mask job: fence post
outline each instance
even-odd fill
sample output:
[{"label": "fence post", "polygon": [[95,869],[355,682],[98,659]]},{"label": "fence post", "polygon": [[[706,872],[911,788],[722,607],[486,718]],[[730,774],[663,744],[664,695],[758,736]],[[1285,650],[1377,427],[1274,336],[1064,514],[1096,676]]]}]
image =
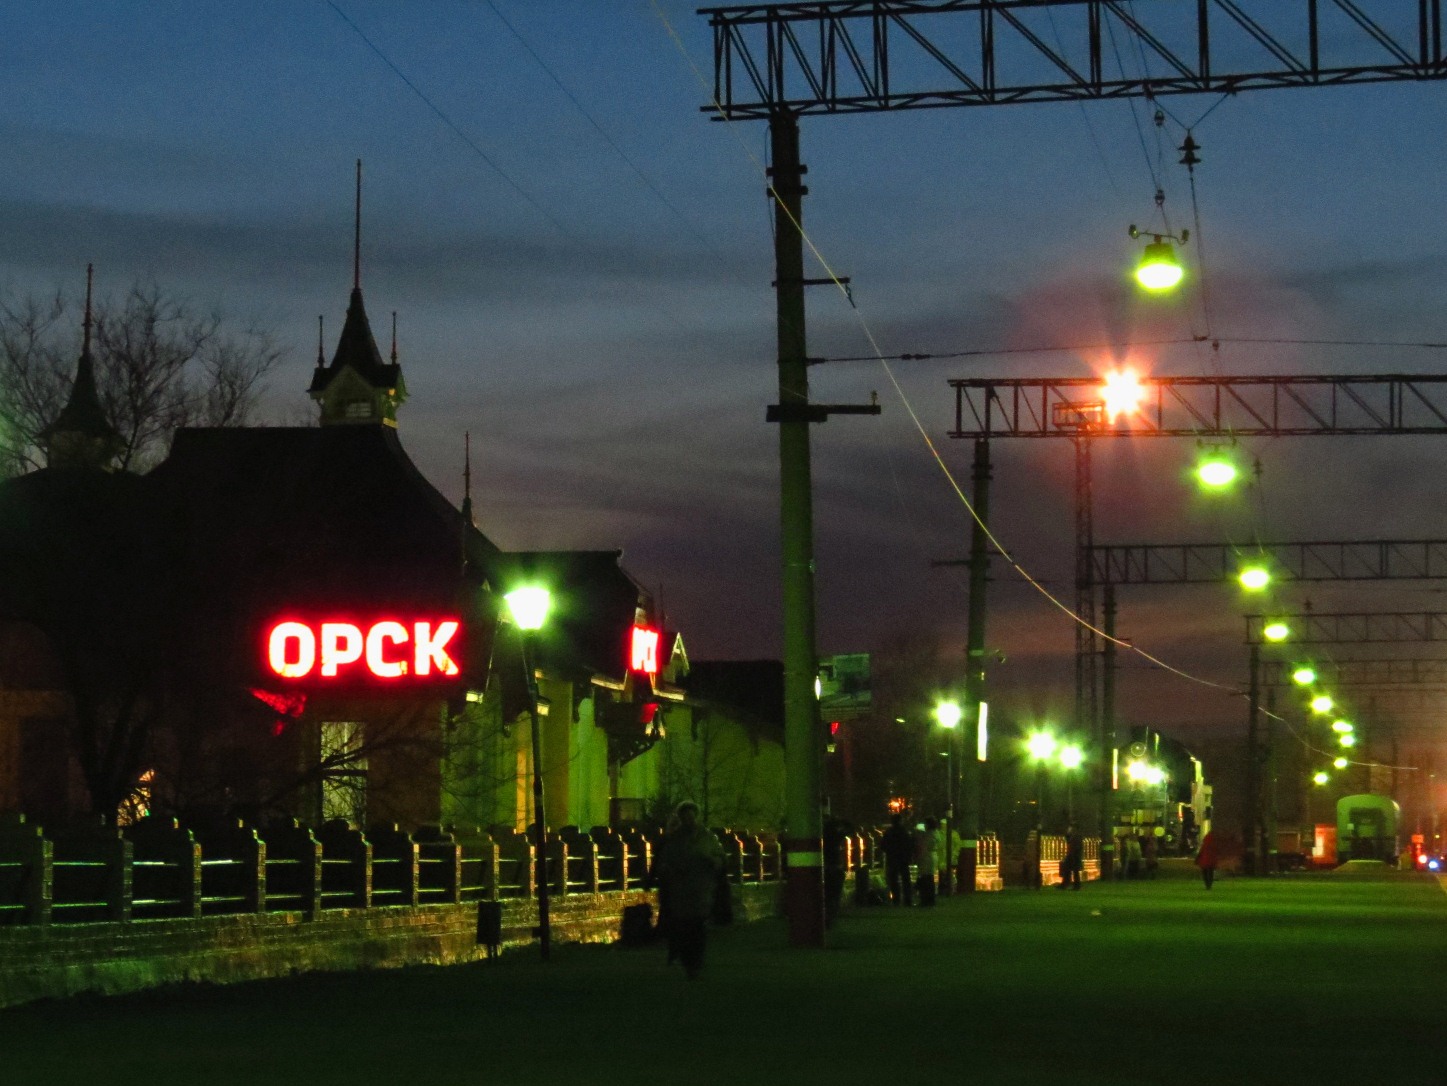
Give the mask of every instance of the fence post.
[{"label": "fence post", "polygon": [[11,858],[20,865],[18,883],[19,903],[22,907],[22,922],[28,925],[44,925],[50,923],[53,892],[53,842],[44,836],[42,826],[26,823],[24,814],[16,813],[0,817],[0,858]]}]

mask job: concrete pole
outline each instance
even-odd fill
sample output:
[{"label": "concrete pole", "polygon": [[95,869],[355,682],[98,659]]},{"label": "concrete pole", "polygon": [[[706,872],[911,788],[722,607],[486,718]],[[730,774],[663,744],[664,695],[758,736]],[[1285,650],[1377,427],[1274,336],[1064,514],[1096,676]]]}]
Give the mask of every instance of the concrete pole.
[{"label": "concrete pole", "polygon": [[542,748],[538,691],[530,644],[531,633],[522,631],[522,653],[527,682],[531,744],[535,863],[535,887],[540,955],[543,961],[549,961],[551,940],[546,824],[542,767]]},{"label": "concrete pole", "polygon": [[[980,707],[986,696],[985,671],[985,651],[988,577],[990,559],[987,533],[991,471],[988,438],[975,439],[973,470],[973,504],[976,516],[971,535],[963,750],[958,767],[960,795],[960,848],[957,861],[956,892],[970,893],[976,889],[977,855],[982,803],[982,769],[978,756]],[[956,860],[947,856],[947,864]]]},{"label": "concrete pole", "polygon": [[1245,770],[1246,774],[1245,805],[1243,824],[1243,867],[1246,874],[1257,874],[1257,855],[1260,797],[1259,733],[1260,711],[1260,653],[1258,644],[1251,644],[1249,651],[1248,721],[1247,726]]},{"label": "concrete pole", "polygon": [[816,670],[813,534],[802,223],[803,172],[800,160],[797,116],[783,111],[770,115],[772,161],[770,195],[774,205],[781,487],[781,522],[783,573],[786,859],[784,906],[791,946],[823,947],[825,930],[820,800],[822,744],[814,686]]},{"label": "concrete pole", "polygon": [[1102,880],[1109,879],[1113,873],[1115,860],[1115,822],[1113,778],[1113,754],[1116,742],[1115,723],[1115,692],[1117,659],[1116,630],[1116,605],[1114,585],[1108,581],[1103,586],[1103,626],[1102,697],[1098,731],[1098,806],[1100,843],[1099,862]]},{"label": "concrete pole", "polygon": [[1266,693],[1266,748],[1265,755],[1267,792],[1265,798],[1265,836],[1264,849],[1267,873],[1276,873],[1280,870],[1279,857],[1279,814],[1278,805],[1279,747],[1276,723],[1276,686],[1268,686]]}]

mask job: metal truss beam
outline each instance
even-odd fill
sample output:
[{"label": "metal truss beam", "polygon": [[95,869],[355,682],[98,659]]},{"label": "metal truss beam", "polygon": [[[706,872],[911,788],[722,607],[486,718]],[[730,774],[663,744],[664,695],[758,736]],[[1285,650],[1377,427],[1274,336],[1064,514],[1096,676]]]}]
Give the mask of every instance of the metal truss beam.
[{"label": "metal truss beam", "polygon": [[[1440,0],[1145,0],[836,0],[832,2],[755,4],[701,9],[714,35],[714,102],[703,108],[717,119],[763,119],[779,112],[803,115],[1142,97],[1330,85],[1432,80],[1445,78]],[[1120,57],[1138,61],[1140,70],[1126,71]]]},{"label": "metal truss beam", "polygon": [[1159,376],[1140,379],[1143,395],[1137,410],[1112,420],[1106,419],[1102,383],[1098,378],[952,379],[956,395],[955,422],[951,438],[1078,438],[1084,430],[1092,437],[1205,437],[1447,434],[1447,374],[1298,376]]},{"label": "metal truss beam", "polygon": [[1290,629],[1290,645],[1390,643],[1447,641],[1447,612],[1370,612],[1366,613],[1305,613],[1282,615],[1246,615],[1246,643],[1253,646],[1273,644],[1262,637],[1262,627],[1269,622],[1283,621]]},{"label": "metal truss beam", "polygon": [[[1313,664],[1318,678],[1333,687],[1440,687],[1447,691],[1447,658],[1403,658],[1399,659],[1347,659]],[[1262,683],[1271,686],[1293,685],[1292,674],[1296,666],[1282,661],[1262,661]]]},{"label": "metal truss beam", "polygon": [[1447,540],[1365,540],[1338,542],[1267,542],[1241,547],[1225,544],[1110,544],[1089,546],[1090,575],[1094,583],[1124,585],[1213,583],[1234,579],[1245,565],[1265,562],[1276,581],[1351,581],[1447,579]]}]

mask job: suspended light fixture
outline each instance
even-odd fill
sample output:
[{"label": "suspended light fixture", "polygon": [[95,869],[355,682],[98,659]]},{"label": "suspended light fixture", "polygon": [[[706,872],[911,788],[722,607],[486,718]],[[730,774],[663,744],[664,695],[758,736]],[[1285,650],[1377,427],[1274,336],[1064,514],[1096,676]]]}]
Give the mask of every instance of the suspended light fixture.
[{"label": "suspended light fixture", "polygon": [[[1135,278],[1142,288],[1153,293],[1162,293],[1176,287],[1184,278],[1184,269],[1179,260],[1172,242],[1177,241],[1184,245],[1189,237],[1189,231],[1183,229],[1179,237],[1168,233],[1150,233],[1152,241],[1147,244],[1141,259],[1135,270]],[[1128,232],[1132,238],[1140,237],[1141,233],[1136,226],[1131,225]]]}]

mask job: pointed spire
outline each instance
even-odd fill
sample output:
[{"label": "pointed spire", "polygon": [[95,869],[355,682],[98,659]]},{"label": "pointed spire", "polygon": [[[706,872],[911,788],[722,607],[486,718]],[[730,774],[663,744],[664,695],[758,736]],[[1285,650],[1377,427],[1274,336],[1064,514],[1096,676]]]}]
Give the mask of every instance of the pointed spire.
[{"label": "pointed spire", "polygon": [[360,282],[361,214],[361,160],[357,158],[354,216],[353,286],[343,326],[330,364],[325,364],[321,355],[308,392],[321,406],[321,424],[373,424],[396,425],[396,409],[408,397],[400,370],[396,362],[395,313],[392,364],[383,361],[365,311]]},{"label": "pointed spire", "polygon": [[324,314],[318,314],[319,330],[317,364],[319,368],[325,368],[324,343]]},{"label": "pointed spire", "polygon": [[464,497],[461,510],[466,524],[471,525],[475,524],[473,514],[471,494],[470,443],[470,431],[465,431],[464,438],[465,445],[464,458]]},{"label": "pointed spire", "polygon": [[90,355],[92,319],[93,262],[87,264],[87,280],[85,304],[83,323],[83,335],[82,358],[86,358]]},{"label": "pointed spire", "polygon": [[356,185],[354,235],[354,278],[353,291],[360,291],[360,250],[361,228],[361,201],[362,161],[359,157],[356,161]]},{"label": "pointed spire", "polygon": [[120,448],[121,438],[107,417],[98,394],[91,348],[93,317],[93,264],[88,264],[82,348],[69,398],[55,420],[38,435],[51,467],[93,467],[108,468]]},{"label": "pointed spire", "polygon": [[397,364],[398,357],[397,342],[397,310],[392,311],[392,336],[390,360],[393,365]]}]

